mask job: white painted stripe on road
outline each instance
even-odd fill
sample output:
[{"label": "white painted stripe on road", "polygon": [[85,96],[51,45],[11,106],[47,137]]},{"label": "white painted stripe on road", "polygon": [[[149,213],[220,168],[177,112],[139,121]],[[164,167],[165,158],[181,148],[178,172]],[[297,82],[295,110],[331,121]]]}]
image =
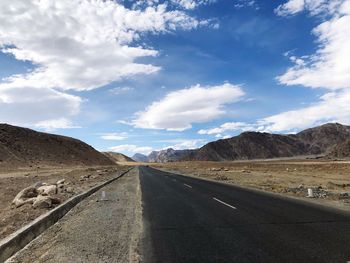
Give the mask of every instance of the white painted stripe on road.
[{"label": "white painted stripe on road", "polygon": [[213,198],[214,200],[223,204],[233,209],[237,209],[237,208],[222,201],[214,197]]},{"label": "white painted stripe on road", "polygon": [[185,186],[191,188],[193,187],[189,185],[184,183]]}]

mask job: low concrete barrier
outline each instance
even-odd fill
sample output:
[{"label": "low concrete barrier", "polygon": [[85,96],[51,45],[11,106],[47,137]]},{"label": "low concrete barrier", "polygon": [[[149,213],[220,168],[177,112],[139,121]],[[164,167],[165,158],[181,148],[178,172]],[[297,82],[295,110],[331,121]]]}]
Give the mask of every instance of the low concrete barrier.
[{"label": "low concrete barrier", "polygon": [[91,195],[103,187],[118,179],[132,170],[134,168],[130,168],[125,172],[115,178],[103,183],[88,190],[78,195],[74,196],[52,210],[42,215],[27,225],[12,234],[4,239],[0,241],[0,262],[2,263],[24,247],[47,229],[54,224],[73,208],[75,206],[87,197]]}]

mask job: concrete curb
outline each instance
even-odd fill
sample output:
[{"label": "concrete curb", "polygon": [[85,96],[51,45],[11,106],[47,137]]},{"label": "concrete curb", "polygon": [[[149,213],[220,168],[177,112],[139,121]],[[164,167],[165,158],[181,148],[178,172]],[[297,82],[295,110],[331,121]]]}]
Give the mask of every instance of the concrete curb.
[{"label": "concrete curb", "polygon": [[109,184],[123,176],[133,169],[132,167],[115,178],[105,182],[69,199],[65,202],[52,210],[42,215],[27,225],[12,234],[4,239],[0,241],[0,262],[2,263],[24,247],[47,229],[54,224],[79,203],[87,197],[91,195],[103,187]]}]

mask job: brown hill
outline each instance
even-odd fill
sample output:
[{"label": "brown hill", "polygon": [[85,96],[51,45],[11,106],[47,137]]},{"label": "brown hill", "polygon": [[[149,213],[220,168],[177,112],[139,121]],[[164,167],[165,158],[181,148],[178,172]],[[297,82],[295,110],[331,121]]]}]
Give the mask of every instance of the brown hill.
[{"label": "brown hill", "polygon": [[328,155],[330,157],[342,158],[346,158],[350,157],[350,139],[349,139],[345,141],[336,145]]},{"label": "brown hill", "polygon": [[114,163],[108,158],[87,144],[79,140],[73,138],[34,131],[30,129],[13,126],[6,124],[0,124],[0,166],[18,167],[32,165],[67,165],[113,165]]},{"label": "brown hill", "polygon": [[102,153],[114,162],[116,163],[119,162],[135,162],[134,160],[127,156],[121,153],[111,152],[104,152]]},{"label": "brown hill", "polygon": [[[155,151],[147,156],[136,154],[135,158],[141,156],[144,161],[155,162],[189,161],[193,160],[206,161],[225,161],[236,160],[263,159],[285,157],[291,157],[311,155],[326,155],[333,150],[334,147],[342,143],[350,138],[350,126],[346,126],[338,123],[330,123],[304,130],[296,134],[285,134],[287,135],[253,132],[246,132],[234,137],[211,142],[198,149],[190,150],[174,150],[170,148],[162,151]],[[347,154],[347,146],[345,143],[344,146],[339,146],[338,152],[342,152],[345,157]],[[334,155],[339,153],[332,153]],[[350,157],[350,153],[347,155]]]},{"label": "brown hill", "polygon": [[245,132],[240,135],[232,138],[219,140],[214,142],[209,143],[201,148],[194,152],[193,158],[196,160],[207,160],[218,161],[243,159],[264,159],[278,157],[289,157],[299,155],[303,155],[306,151],[306,146],[294,136],[282,135],[254,132]]},{"label": "brown hill", "polygon": [[[350,127],[336,123],[330,123],[324,125],[302,131],[297,134],[282,135],[256,132],[245,132],[237,136],[227,139],[218,140],[207,144],[196,150],[190,151],[188,155],[183,157],[182,160],[194,160],[217,161],[233,160],[256,159],[276,158],[281,157],[291,157],[304,155],[325,154],[329,153],[336,145],[350,138]],[[342,148],[345,152],[346,145]]]},{"label": "brown hill", "polygon": [[329,153],[336,145],[345,141],[350,138],[350,126],[343,125],[338,123],[329,123],[313,128],[307,129],[298,133],[297,136],[300,140],[308,146],[308,153],[313,154]]}]

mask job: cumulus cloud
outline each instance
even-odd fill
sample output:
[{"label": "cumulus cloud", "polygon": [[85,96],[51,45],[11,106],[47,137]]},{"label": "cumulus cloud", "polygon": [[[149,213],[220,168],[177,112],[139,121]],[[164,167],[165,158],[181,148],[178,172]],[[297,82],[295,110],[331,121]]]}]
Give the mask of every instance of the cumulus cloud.
[{"label": "cumulus cloud", "polygon": [[[350,1],[300,1],[305,4],[300,8],[303,10],[308,10],[312,13],[325,12],[332,17],[314,28],[313,33],[317,38],[318,47],[317,51],[313,54],[299,58],[293,55],[290,59],[294,60],[295,65],[290,68],[282,75],[277,78],[280,83],[288,85],[302,85],[308,87],[314,88],[341,89],[350,89],[350,60],[346,58],[350,56]],[[300,12],[295,9],[291,11],[286,10],[287,13]],[[279,8],[283,8],[286,5],[297,1],[290,1]]]},{"label": "cumulus cloud", "polygon": [[275,9],[278,15],[289,15],[304,11],[309,12],[311,16],[317,15],[323,22],[313,29],[312,33],[316,36],[318,45],[315,54],[307,55],[300,57],[293,55],[289,58],[295,64],[282,75],[277,77],[278,81],[282,84],[289,85],[301,85],[312,88],[321,88],[327,92],[320,97],[318,101],[306,107],[297,109],[267,117],[259,121],[260,124],[265,126],[266,130],[280,132],[298,130],[328,122],[335,122],[350,123],[350,80],[350,34],[350,0],[307,0],[301,1],[295,0],[291,0]]},{"label": "cumulus cloud", "polygon": [[[139,58],[158,55],[157,51],[140,45],[143,34],[150,33],[154,34],[164,33],[178,29],[193,29],[206,22],[198,20],[186,14],[183,10],[169,9],[166,4],[159,4],[145,8],[131,9],[126,8],[121,2],[109,0],[62,0],[58,1],[44,0],[1,0],[0,5],[0,44],[1,52],[11,55],[18,60],[31,62],[34,66],[32,70],[26,73],[16,74],[3,79],[0,85],[1,95],[0,104],[2,121],[7,121],[12,123],[41,126],[59,127],[70,127],[69,118],[78,112],[79,105],[82,101],[76,96],[68,95],[67,90],[85,91],[97,88],[126,77],[130,77],[136,74],[151,74],[156,72],[161,68],[150,64],[135,62]],[[30,93],[25,99],[21,98],[20,90],[27,94],[33,91],[34,97]]]},{"label": "cumulus cloud", "polygon": [[137,58],[157,55],[157,51],[131,44],[140,38],[140,34],[146,32],[164,32],[178,28],[190,29],[198,26],[199,22],[195,19],[178,10],[168,11],[166,5],[159,5],[142,10],[131,10],[114,1],[63,0],[59,1],[21,0],[17,1],[5,0],[0,2],[0,42],[3,52],[12,54],[17,60],[27,60],[33,62],[38,67],[33,71],[27,74],[13,76],[7,79],[12,86],[21,86],[25,83],[33,87],[48,87],[66,89],[87,90],[99,87],[121,78],[141,73],[148,74],[156,72],[159,68],[152,65],[136,63]]},{"label": "cumulus cloud", "polygon": [[206,140],[202,139],[175,139],[171,140],[162,141],[160,142],[173,143],[173,144],[168,145],[165,147],[162,149],[166,149],[171,148],[176,150],[193,149],[198,148],[202,146],[206,143]]},{"label": "cumulus cloud", "polygon": [[124,144],[126,145],[121,145],[110,147],[109,150],[116,152],[124,153],[126,154],[135,153],[139,153],[147,155],[151,152],[153,151],[153,149],[152,147],[144,146],[141,147],[136,145]]},{"label": "cumulus cloud", "polygon": [[[202,5],[205,5],[217,2],[217,0],[171,0],[167,3],[174,6],[180,7],[184,9],[194,9]],[[153,6],[161,4],[159,3],[163,3],[166,1],[154,0],[139,0],[135,2],[134,6],[135,8],[139,7],[148,6]]]},{"label": "cumulus cloud", "polygon": [[51,130],[55,128],[65,128],[76,127],[67,119],[77,114],[82,100],[79,97],[71,95],[51,89],[41,89],[29,87],[20,87],[12,88],[6,87],[0,85],[0,121],[23,126],[31,126],[34,124],[35,127]]},{"label": "cumulus cloud", "polygon": [[210,135],[214,134],[218,135],[215,137],[223,137],[225,136],[221,134],[226,132],[241,131],[253,131],[262,130],[263,128],[264,127],[259,127],[258,128],[256,124],[250,124],[243,122],[227,122],[217,127],[209,129],[202,129],[197,132],[200,134],[205,135]]},{"label": "cumulus cloud", "polygon": [[104,133],[100,135],[100,138],[104,140],[107,140],[118,141],[127,139],[128,137],[127,133],[123,132],[121,133]]},{"label": "cumulus cloud", "polygon": [[295,110],[285,112],[271,116],[270,116],[259,121],[261,125],[264,125],[266,131],[271,131],[278,132],[298,130],[307,128],[329,122],[350,123],[350,92],[346,90],[346,91],[328,93],[322,96],[319,101],[307,107]]},{"label": "cumulus cloud", "polygon": [[134,127],[150,129],[162,129],[178,131],[182,131],[191,128],[193,123],[201,123],[209,121],[219,117],[225,114],[224,104],[236,102],[242,98],[244,93],[240,87],[229,83],[222,84],[224,85],[204,87],[198,84],[189,88],[179,90],[168,93],[164,98],[149,105],[144,111],[136,113],[136,118],[131,123]]}]

